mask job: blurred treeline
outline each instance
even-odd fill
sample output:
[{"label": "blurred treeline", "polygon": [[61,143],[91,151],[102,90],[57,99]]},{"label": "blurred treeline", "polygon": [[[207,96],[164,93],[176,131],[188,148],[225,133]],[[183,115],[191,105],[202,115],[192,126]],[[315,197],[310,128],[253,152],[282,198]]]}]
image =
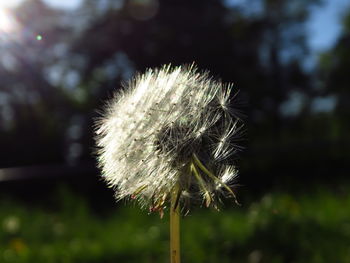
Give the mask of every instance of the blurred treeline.
[{"label": "blurred treeline", "polygon": [[312,7],[323,4],[318,0],[251,0],[235,6],[234,1],[202,0],[104,0],[86,1],[76,10],[61,10],[50,8],[40,0],[26,0],[14,10],[16,18],[22,26],[21,37],[0,44],[0,167],[61,163],[75,165],[93,161],[93,122],[106,99],[135,73],[150,67],[158,67],[165,63],[179,64],[196,62],[200,69],[208,69],[215,77],[227,82],[234,82],[240,97],[237,107],[246,115],[247,129],[246,139],[241,142],[246,147],[239,164],[245,176],[241,177],[244,184],[264,186],[269,182],[277,182],[291,178],[299,180],[343,177],[349,170],[344,162],[349,158],[350,132],[350,114],[348,86],[350,82],[350,11],[344,16],[342,33],[334,48],[316,57],[307,45],[308,34],[305,25]]}]

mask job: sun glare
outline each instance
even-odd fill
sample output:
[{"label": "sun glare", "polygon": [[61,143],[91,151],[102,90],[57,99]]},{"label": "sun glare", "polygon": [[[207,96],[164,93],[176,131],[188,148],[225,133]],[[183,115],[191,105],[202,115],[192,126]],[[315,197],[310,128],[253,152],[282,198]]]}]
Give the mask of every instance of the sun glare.
[{"label": "sun glare", "polygon": [[15,19],[7,9],[0,6],[0,33],[10,33],[16,31],[16,30],[18,27],[18,25]]}]

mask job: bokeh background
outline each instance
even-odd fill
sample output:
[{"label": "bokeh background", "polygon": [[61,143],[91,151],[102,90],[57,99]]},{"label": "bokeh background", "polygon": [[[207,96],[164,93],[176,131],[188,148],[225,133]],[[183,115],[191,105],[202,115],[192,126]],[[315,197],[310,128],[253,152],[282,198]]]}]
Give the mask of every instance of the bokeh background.
[{"label": "bokeh background", "polygon": [[350,262],[350,182],[349,178],[350,114],[350,2],[346,0],[93,0],[0,0],[0,262],[49,262],[86,263],[109,262],[168,262],[168,219],[138,208],[135,204],[115,203],[112,192],[100,178],[94,155],[93,122],[106,99],[136,72],[167,63],[178,65],[195,61],[200,69],[209,69],[216,79],[234,83],[241,99],[240,107],[246,116],[246,136],[242,143],[245,149],[237,160],[240,173],[238,197],[242,205],[237,207],[231,200],[224,201],[220,212],[197,207],[182,222],[182,257],[184,262],[318,262]]}]

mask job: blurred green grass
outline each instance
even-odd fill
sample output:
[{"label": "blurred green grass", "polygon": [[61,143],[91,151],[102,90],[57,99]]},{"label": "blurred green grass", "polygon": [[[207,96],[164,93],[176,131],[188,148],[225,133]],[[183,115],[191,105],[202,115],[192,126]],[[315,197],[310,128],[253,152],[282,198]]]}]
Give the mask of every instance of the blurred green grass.
[{"label": "blurred green grass", "polygon": [[[350,197],[349,186],[343,186],[341,193],[323,188],[315,188],[307,192],[296,194],[273,192],[262,196],[253,201],[245,202],[243,207],[227,205],[219,212],[212,210],[196,208],[182,220],[182,262],[248,262],[252,263],[265,262],[318,262],[350,262]],[[53,205],[30,204],[3,198],[0,202],[0,262],[70,263],[133,262],[168,262],[168,220],[167,215],[161,220],[157,214],[150,214],[134,205],[119,205],[97,212],[84,197],[71,191],[65,190],[56,195],[57,202]]]}]

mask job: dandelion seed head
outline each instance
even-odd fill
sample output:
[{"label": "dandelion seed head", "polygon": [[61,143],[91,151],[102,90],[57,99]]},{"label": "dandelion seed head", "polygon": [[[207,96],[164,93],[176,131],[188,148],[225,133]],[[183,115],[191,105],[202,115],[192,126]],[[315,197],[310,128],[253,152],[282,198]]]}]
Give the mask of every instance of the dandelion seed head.
[{"label": "dandelion seed head", "polygon": [[109,186],[115,189],[117,200],[127,197],[139,201],[142,206],[149,207],[151,211],[161,211],[165,207],[174,186],[178,183],[180,191],[180,202],[187,203],[192,199],[202,199],[206,205],[215,205],[214,198],[220,188],[224,188],[230,192],[228,185],[237,176],[237,168],[233,165],[228,163],[229,158],[240,149],[235,143],[242,125],[242,121],[236,117],[230,104],[232,86],[223,84],[210,78],[207,72],[201,73],[193,66],[184,66],[172,68],[169,64],[159,69],[154,70],[150,69],[145,73],[137,76],[132,80],[107,103],[104,114],[96,123],[96,139],[99,165],[102,170],[103,177]]}]

